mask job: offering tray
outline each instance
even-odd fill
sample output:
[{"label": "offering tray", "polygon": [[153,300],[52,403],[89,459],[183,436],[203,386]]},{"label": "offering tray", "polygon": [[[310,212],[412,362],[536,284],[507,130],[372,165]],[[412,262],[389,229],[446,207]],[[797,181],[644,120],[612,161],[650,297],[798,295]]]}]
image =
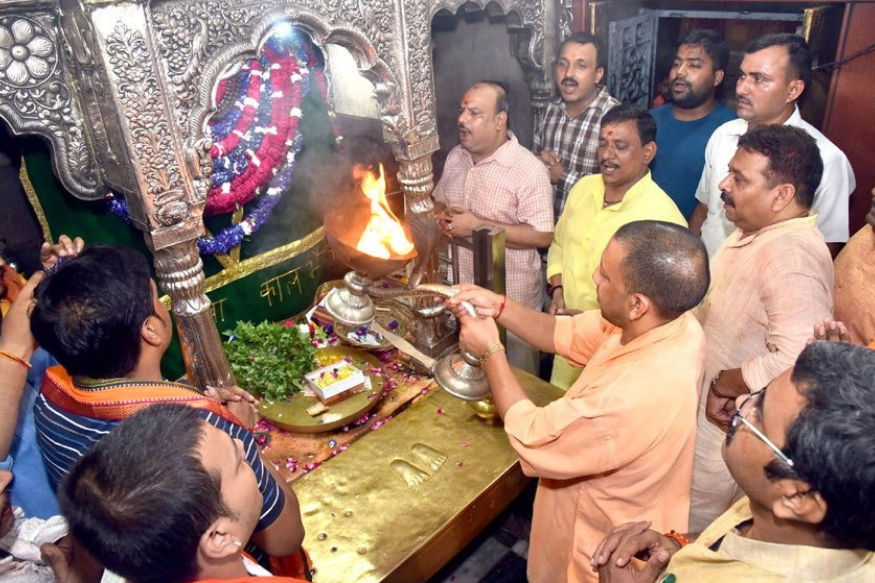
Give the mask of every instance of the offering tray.
[{"label": "offering tray", "polygon": [[382,397],[382,381],[370,372],[380,366],[379,360],[371,354],[346,346],[331,346],[317,349],[316,358],[319,368],[348,358],[352,365],[362,370],[370,381],[370,389],[361,390],[329,406],[326,411],[314,416],[306,410],[320,402],[316,395],[308,396],[301,392],[294,395],[288,399],[273,401],[264,400],[259,406],[259,414],[266,420],[279,428],[298,433],[317,433],[335,430],[351,423],[375,407]]}]

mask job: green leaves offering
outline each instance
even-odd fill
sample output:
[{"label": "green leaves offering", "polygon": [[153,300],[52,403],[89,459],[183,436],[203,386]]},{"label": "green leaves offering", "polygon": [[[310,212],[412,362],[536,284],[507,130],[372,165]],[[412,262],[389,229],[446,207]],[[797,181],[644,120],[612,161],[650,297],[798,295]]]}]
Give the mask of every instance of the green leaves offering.
[{"label": "green leaves offering", "polygon": [[238,385],[255,395],[259,395],[268,400],[279,400],[300,391],[304,374],[318,368],[315,359],[316,349],[312,343],[309,332],[303,331],[291,321],[283,323],[262,322],[258,324],[243,321],[238,323],[232,332],[224,332],[228,338],[224,345],[232,370],[236,378]]}]

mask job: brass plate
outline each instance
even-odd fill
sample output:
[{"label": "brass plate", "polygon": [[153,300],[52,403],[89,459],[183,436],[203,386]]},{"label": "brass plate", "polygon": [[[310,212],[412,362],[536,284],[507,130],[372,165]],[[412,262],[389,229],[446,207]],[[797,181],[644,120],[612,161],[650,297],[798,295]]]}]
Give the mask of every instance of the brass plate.
[{"label": "brass plate", "polygon": [[371,390],[362,391],[328,406],[328,410],[316,416],[312,416],[305,410],[320,401],[316,396],[308,397],[300,393],[293,395],[290,399],[270,402],[264,399],[259,407],[259,412],[262,417],[279,428],[298,433],[316,433],[330,431],[344,426],[357,419],[372,409],[380,400],[382,393],[382,384],[380,379],[369,373],[370,369],[381,366],[379,360],[372,355],[347,346],[331,346],[317,349],[316,359],[319,367],[326,366],[350,356],[352,365],[363,370],[371,382]]}]

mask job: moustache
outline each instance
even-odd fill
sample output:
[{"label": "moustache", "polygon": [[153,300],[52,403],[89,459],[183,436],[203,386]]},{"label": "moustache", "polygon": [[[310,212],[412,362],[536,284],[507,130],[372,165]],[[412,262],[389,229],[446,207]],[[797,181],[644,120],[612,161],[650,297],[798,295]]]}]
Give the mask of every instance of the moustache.
[{"label": "moustache", "polygon": [[722,191],[720,197],[723,202],[734,208],[736,207],[734,200],[724,191]]},{"label": "moustache", "polygon": [[750,99],[744,96],[737,96],[737,103],[743,103],[749,106],[752,106]]},{"label": "moustache", "polygon": [[563,79],[562,78],[561,85],[566,86],[578,86],[578,82],[572,78],[567,77]]}]

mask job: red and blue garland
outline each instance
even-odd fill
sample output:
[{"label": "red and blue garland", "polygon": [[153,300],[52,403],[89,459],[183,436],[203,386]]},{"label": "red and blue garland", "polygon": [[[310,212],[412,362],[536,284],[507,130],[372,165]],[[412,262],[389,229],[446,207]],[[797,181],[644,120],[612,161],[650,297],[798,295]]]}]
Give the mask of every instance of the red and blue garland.
[{"label": "red and blue garland", "polygon": [[[296,157],[304,143],[299,128],[302,100],[310,90],[311,82],[315,82],[324,103],[330,112],[324,68],[314,46],[303,33],[294,30],[291,35],[274,35],[265,43],[260,58],[246,62],[235,75],[219,82],[216,93],[217,111],[210,119],[209,127],[213,142],[210,152],[213,162],[212,185],[206,201],[204,216],[212,216],[229,213],[254,201],[246,216],[240,223],[226,227],[215,235],[197,239],[201,255],[225,254],[241,244],[244,238],[258,231],[267,219],[292,181],[296,165]],[[110,212],[131,223],[126,202],[111,194],[106,197]]]}]

